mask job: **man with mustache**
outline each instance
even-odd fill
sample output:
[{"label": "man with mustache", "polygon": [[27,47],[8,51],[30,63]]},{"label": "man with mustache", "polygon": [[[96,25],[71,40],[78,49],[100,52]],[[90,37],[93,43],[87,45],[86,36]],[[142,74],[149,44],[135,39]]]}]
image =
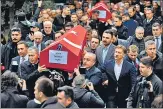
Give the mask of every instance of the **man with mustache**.
[{"label": "man with mustache", "polygon": [[17,48],[17,44],[21,39],[21,29],[16,27],[13,27],[11,30],[11,42],[9,42],[4,46],[3,51],[1,57],[1,63],[5,66],[5,70],[8,70],[11,62],[11,59],[17,56],[18,56]]},{"label": "man with mustache", "polygon": [[108,92],[107,99],[106,107],[109,108],[125,108],[127,104],[126,100],[131,90],[132,86],[134,86],[136,79],[136,73],[137,73],[135,68],[133,64],[129,63],[128,61],[124,59],[126,53],[126,49],[125,47],[121,45],[118,45],[115,47],[114,58],[113,60],[109,60],[105,62],[103,68],[102,67],[103,72],[105,72],[107,76],[107,81],[106,79],[107,85],[107,94]]}]

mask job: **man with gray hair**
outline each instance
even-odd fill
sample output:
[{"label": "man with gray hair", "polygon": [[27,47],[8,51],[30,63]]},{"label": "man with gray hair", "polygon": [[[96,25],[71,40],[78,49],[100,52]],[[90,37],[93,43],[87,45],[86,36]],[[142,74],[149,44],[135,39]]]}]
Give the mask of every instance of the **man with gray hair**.
[{"label": "man with gray hair", "polygon": [[94,88],[93,84],[86,79],[85,78],[83,75],[79,75],[75,77],[72,84],[73,85],[74,97],[74,101],[78,104],[79,108],[104,108],[104,103],[100,96],[98,94],[94,89]]},{"label": "man with gray hair", "polygon": [[33,46],[29,48],[28,49],[28,54],[29,60],[24,62],[20,65],[21,71],[21,77],[19,77],[25,80],[26,80],[27,84],[27,88],[29,93],[29,98],[32,99],[34,98],[34,90],[35,82],[41,75],[42,77],[42,73],[40,73],[46,70],[46,69],[45,65],[41,66],[37,65],[39,64],[39,52],[37,48]]},{"label": "man with gray hair", "polygon": [[144,50],[145,50],[145,46],[144,37],[144,28],[140,26],[138,26],[135,31],[135,34],[134,35],[129,37],[128,39],[129,43],[129,45],[136,45],[139,49],[139,53]]},{"label": "man with gray hair", "polygon": [[154,41],[152,40],[148,40],[150,41],[145,42],[145,50],[140,53],[138,57],[140,59],[143,57],[148,56],[152,58],[153,64],[153,71],[157,73],[156,74],[163,82],[163,72],[162,74],[163,70],[162,63],[163,62],[162,53],[157,50],[156,49],[156,45]]},{"label": "man with gray hair", "polygon": [[37,48],[39,52],[39,53],[45,48],[45,44],[43,43],[42,42],[43,38],[43,34],[39,31],[38,31],[34,33],[34,46],[37,47]]},{"label": "man with gray hair", "polygon": [[44,21],[43,24],[43,31],[42,29],[43,37],[43,42],[46,42],[48,40],[54,40],[55,38],[55,33],[53,29],[53,25],[51,21]]}]

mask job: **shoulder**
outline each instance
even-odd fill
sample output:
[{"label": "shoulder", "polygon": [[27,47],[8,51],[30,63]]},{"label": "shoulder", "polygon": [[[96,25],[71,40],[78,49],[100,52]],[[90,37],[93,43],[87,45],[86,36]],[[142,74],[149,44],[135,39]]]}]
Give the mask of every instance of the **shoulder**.
[{"label": "shoulder", "polygon": [[20,59],[20,56],[17,56],[11,59],[14,61],[16,60],[16,61]]}]

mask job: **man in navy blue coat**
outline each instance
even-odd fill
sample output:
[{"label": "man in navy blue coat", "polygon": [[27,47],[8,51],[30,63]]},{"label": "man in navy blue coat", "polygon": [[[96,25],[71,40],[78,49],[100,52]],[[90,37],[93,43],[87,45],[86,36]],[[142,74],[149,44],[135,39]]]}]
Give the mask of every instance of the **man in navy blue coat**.
[{"label": "man in navy blue coat", "polygon": [[125,60],[124,58],[126,50],[124,46],[120,45],[119,45],[115,47],[114,60],[110,60],[105,62],[103,68],[103,72],[105,72],[108,80],[105,81],[104,84],[107,85],[107,90],[108,88],[107,94],[108,92],[108,101],[106,105],[107,108],[125,108],[127,104],[126,100],[130,92],[132,87],[135,83],[136,79],[136,71],[135,66]]}]

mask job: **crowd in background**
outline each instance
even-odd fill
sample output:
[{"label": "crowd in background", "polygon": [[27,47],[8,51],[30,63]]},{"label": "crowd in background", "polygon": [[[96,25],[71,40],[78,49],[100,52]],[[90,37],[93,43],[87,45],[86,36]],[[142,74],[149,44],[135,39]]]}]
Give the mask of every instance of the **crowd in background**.
[{"label": "crowd in background", "polygon": [[[98,19],[100,11],[94,10],[90,16],[91,9],[95,6],[96,2],[91,0],[69,0],[69,3],[58,4],[51,0],[46,3],[41,0],[29,1],[28,0],[23,3],[22,7],[13,12],[13,23],[7,16],[2,23],[1,44],[1,107],[4,108],[118,108],[163,108],[163,88],[162,84],[163,78],[163,13],[161,13],[161,9],[160,2],[155,0],[125,0],[115,3],[108,0],[101,0],[100,2],[105,3],[111,13],[111,18],[105,22]],[[85,28],[87,32],[86,37],[86,44],[83,51],[80,63],[77,68],[74,68],[74,72],[68,72],[61,69],[45,68],[46,65],[40,66],[39,61],[40,52],[59,39],[64,34],[76,26],[80,25]],[[7,36],[4,35],[5,29],[5,25],[9,23],[13,24]]]}]

